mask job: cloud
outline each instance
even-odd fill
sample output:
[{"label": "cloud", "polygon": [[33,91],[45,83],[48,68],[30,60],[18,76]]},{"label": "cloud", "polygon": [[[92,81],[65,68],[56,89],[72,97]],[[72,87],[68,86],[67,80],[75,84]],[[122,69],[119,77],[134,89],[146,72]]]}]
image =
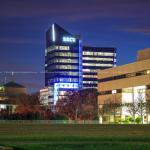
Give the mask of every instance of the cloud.
[{"label": "cloud", "polygon": [[29,0],[23,1],[17,0],[2,0],[0,8],[1,12],[0,15],[2,17],[36,17],[45,16],[55,18],[57,17],[66,19],[75,20],[79,20],[95,18],[102,17],[132,17],[141,17],[144,13],[144,18],[147,15],[150,7],[150,1],[148,0],[96,0],[60,0]]},{"label": "cloud", "polygon": [[150,27],[144,27],[142,28],[130,28],[126,29],[126,31],[136,33],[140,33],[148,35],[150,35]]},{"label": "cloud", "polygon": [[20,37],[0,37],[0,43],[3,44],[41,44],[41,41],[36,39],[32,39]]},{"label": "cloud", "polygon": [[135,33],[147,35],[150,35],[150,27],[146,27],[142,26],[144,27],[134,27],[128,28],[128,27],[120,29],[118,29],[118,31],[122,31],[131,33]]}]

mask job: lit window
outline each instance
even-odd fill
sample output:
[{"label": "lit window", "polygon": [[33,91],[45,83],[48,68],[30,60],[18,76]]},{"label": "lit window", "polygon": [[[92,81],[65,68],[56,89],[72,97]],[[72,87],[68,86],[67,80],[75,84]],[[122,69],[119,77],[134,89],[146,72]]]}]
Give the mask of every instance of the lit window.
[{"label": "lit window", "polygon": [[84,84],[97,84],[97,81],[83,81]]},{"label": "lit window", "polygon": [[96,56],[114,56],[114,53],[102,52],[95,52],[83,51],[83,55],[87,55]]},{"label": "lit window", "polygon": [[84,69],[81,71],[86,72],[97,72],[97,70],[95,69]]},{"label": "lit window", "polygon": [[47,53],[58,49],[58,46],[51,46],[46,49]]},{"label": "lit window", "polygon": [[56,65],[56,69],[78,69],[78,66],[66,65]]},{"label": "lit window", "polygon": [[118,92],[116,90],[112,90],[112,94],[116,94]]},{"label": "lit window", "polygon": [[97,78],[97,75],[83,75],[83,78]]},{"label": "lit window", "polygon": [[147,70],[147,74],[150,74],[150,70]]},{"label": "lit window", "polygon": [[113,61],[113,58],[101,58],[89,57],[83,57],[83,60],[93,60],[106,61]]},{"label": "lit window", "polygon": [[104,53],[104,56],[114,56],[114,53]]},{"label": "lit window", "polygon": [[70,50],[70,47],[68,46],[59,46],[59,50]]},{"label": "lit window", "polygon": [[83,66],[101,66],[112,67],[114,65],[112,64],[101,64],[89,63],[83,63]]}]

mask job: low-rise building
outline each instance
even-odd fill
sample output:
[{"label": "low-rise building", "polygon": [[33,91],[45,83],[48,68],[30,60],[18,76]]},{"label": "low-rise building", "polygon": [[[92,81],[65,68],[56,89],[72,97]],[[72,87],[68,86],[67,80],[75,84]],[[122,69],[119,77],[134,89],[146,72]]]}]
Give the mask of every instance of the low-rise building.
[{"label": "low-rise building", "polygon": [[16,111],[15,110],[17,106],[15,99],[19,96],[22,95],[26,95],[27,93],[27,91],[25,87],[17,83],[13,82],[9,82],[5,84],[0,86],[0,111],[5,110],[6,110],[12,113]]},{"label": "low-rise building", "polygon": [[50,96],[48,87],[46,87],[40,90],[40,103],[45,106],[48,106],[50,101],[49,99],[49,95]]},{"label": "low-rise building", "polygon": [[[127,117],[131,116],[131,111],[133,111],[132,108],[127,108],[128,104],[133,104],[132,107],[136,102],[139,106],[141,100],[143,104],[144,103],[148,101],[150,96],[150,54],[150,47],[149,49],[143,50],[138,52],[138,61],[128,64],[112,68],[99,71],[98,76],[99,83],[98,85],[98,89],[99,93],[98,100],[99,109],[102,110],[99,114],[100,122],[107,123],[116,121],[116,119],[124,119]],[[150,114],[148,114],[146,110],[143,110],[142,119],[144,123],[150,122]],[[107,110],[108,111],[104,112],[104,109],[107,105],[112,108],[111,112]],[[135,114],[136,117],[139,116],[141,117],[137,111]],[[118,108],[119,109],[115,110],[115,103]],[[112,105],[108,105],[109,103],[110,104],[113,103]]]}]

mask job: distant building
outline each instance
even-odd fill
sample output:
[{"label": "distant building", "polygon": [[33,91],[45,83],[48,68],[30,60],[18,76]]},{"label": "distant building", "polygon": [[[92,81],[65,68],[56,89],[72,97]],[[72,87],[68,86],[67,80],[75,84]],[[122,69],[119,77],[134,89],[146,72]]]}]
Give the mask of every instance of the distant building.
[{"label": "distant building", "polygon": [[53,24],[48,30],[46,33],[46,40],[45,61],[45,86],[49,88],[50,95],[49,98],[51,104],[55,105],[58,100],[65,96],[65,92],[71,90],[77,90],[81,88],[81,80],[82,76],[80,73],[83,71],[81,70],[82,62],[81,58],[82,52],[80,40],[70,33],[58,25],[57,24]]},{"label": "distant building", "polygon": [[115,66],[116,66],[116,50],[115,48],[105,47],[95,47],[85,46],[83,47],[82,58],[82,62],[83,80],[83,88],[97,88],[98,83],[98,79],[97,75],[99,69],[100,70],[111,68]]},{"label": "distant building", "polygon": [[[99,109],[103,108],[108,102],[120,103],[124,105],[117,113],[116,116],[117,119],[124,119],[127,117],[131,116],[131,115],[124,104],[129,104],[133,103],[134,104],[137,100],[137,104],[139,102],[139,98],[143,98],[144,103],[145,102],[150,99],[150,97],[147,96],[150,95],[150,47],[149,49],[143,50],[138,52],[138,61],[128,64],[120,66],[114,68],[106,69],[102,71],[99,71],[98,76],[99,82],[98,86],[98,90],[99,94],[98,99]],[[113,122],[115,118],[114,118],[113,114],[105,113],[106,114],[100,115],[100,122],[106,123],[111,122]],[[150,114],[145,114],[142,119],[143,119],[144,123],[149,122],[150,122]]]},{"label": "distant building", "polygon": [[14,99],[21,95],[26,95],[27,93],[27,91],[25,87],[17,83],[13,82],[9,82],[1,86],[0,87],[0,111],[4,109],[7,110],[12,111],[10,112],[14,112],[17,105],[14,100],[16,100]]},{"label": "distant building", "polygon": [[48,104],[55,105],[59,99],[61,99],[67,96],[66,93],[70,93],[66,91],[75,91],[87,88],[97,88],[98,81],[97,78],[97,71],[100,70],[110,68],[116,66],[116,50],[115,48],[103,47],[96,47],[82,46],[81,36],[77,36],[70,33],[68,31],[61,27],[57,24],[52,24],[52,26],[47,30],[46,35],[46,39],[45,62],[45,86],[48,87],[49,95],[50,93],[48,100],[49,100]]},{"label": "distant building", "polygon": [[48,88],[49,87],[46,87],[40,90],[40,103],[45,106],[46,104],[46,106],[49,105],[50,102],[49,98],[50,94]]}]

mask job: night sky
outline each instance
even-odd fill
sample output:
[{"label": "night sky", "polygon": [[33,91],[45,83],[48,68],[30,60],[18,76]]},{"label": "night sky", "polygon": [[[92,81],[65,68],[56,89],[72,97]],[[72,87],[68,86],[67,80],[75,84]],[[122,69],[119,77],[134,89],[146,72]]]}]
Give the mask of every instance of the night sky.
[{"label": "night sky", "polygon": [[[44,71],[44,60],[45,38],[45,32],[50,25],[55,22],[74,34],[81,34],[84,45],[100,46],[105,47],[117,47],[117,55],[118,65],[120,65],[135,61],[137,49],[138,50],[150,47],[150,0],[0,0],[0,72],[1,70],[0,79],[1,84],[4,80],[4,77],[7,76],[7,81],[14,80],[28,87],[30,92],[32,92],[44,86],[44,78],[43,74],[29,73],[28,75],[26,72],[37,72]],[[26,73],[16,73],[12,78],[10,73],[4,74],[5,71],[9,72],[10,71],[24,72]]]}]

